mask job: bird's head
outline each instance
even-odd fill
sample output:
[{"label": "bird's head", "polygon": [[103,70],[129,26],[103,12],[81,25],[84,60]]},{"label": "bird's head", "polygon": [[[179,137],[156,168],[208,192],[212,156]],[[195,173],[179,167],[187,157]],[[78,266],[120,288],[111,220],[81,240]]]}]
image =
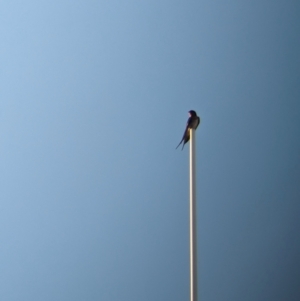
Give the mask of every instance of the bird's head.
[{"label": "bird's head", "polygon": [[193,110],[191,110],[187,113],[189,113],[191,117],[197,116],[196,112]]}]

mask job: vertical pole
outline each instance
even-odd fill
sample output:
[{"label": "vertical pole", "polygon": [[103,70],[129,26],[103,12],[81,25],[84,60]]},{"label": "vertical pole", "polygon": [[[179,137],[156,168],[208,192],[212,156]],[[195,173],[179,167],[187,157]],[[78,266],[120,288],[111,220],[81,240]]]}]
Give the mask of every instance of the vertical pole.
[{"label": "vertical pole", "polygon": [[195,130],[190,128],[190,301],[197,301],[197,247],[196,226],[196,151]]}]

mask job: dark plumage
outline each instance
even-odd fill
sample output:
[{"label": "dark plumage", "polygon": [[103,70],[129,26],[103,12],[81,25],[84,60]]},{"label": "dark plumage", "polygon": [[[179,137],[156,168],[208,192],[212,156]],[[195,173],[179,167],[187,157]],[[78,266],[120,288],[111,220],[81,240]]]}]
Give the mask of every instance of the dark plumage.
[{"label": "dark plumage", "polygon": [[183,149],[185,144],[189,141],[190,137],[190,129],[197,129],[197,128],[200,123],[200,118],[199,118],[194,110],[190,110],[189,113],[190,116],[187,122],[186,128],[183,135],[182,139],[176,148],[177,149],[182,142],[183,144],[182,149]]}]

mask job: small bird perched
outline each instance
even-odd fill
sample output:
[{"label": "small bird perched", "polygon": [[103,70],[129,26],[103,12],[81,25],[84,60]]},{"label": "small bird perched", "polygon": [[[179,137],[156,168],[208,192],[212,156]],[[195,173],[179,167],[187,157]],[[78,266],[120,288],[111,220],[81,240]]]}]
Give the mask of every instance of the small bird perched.
[{"label": "small bird perched", "polygon": [[197,129],[197,128],[200,123],[200,118],[199,118],[194,110],[191,110],[188,112],[190,116],[187,122],[186,128],[183,135],[182,139],[176,148],[177,149],[181,143],[183,143],[182,150],[183,150],[185,144],[189,141],[190,137],[190,129]]}]

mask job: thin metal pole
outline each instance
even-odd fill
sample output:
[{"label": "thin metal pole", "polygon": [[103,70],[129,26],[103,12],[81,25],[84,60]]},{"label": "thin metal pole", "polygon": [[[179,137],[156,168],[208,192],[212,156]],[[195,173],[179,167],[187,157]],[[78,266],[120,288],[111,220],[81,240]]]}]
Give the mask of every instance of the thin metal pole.
[{"label": "thin metal pole", "polygon": [[197,301],[198,294],[197,285],[197,247],[196,226],[196,147],[195,130],[190,128],[190,301]]}]

